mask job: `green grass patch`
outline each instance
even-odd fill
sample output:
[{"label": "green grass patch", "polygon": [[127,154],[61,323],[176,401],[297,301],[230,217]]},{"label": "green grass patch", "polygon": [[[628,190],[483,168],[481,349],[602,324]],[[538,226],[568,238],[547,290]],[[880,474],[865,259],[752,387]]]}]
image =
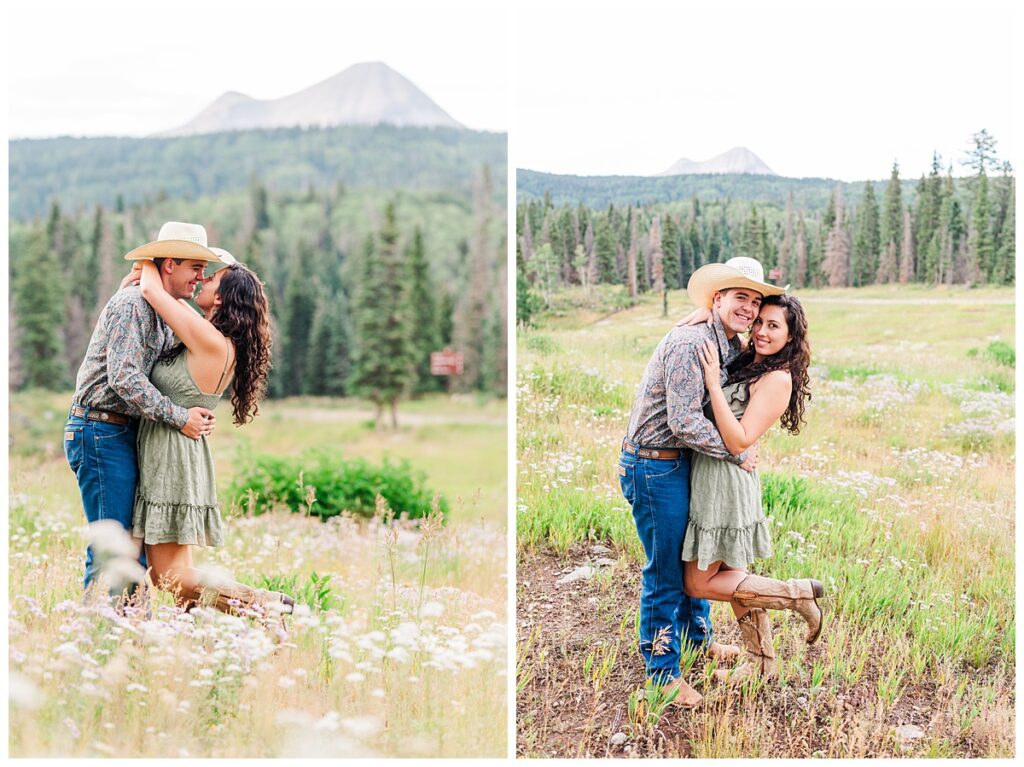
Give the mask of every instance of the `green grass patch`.
[{"label": "green grass patch", "polygon": [[517,540],[519,546],[535,547],[544,544],[564,555],[576,542],[591,541],[604,541],[613,543],[617,548],[628,551],[636,561],[642,561],[643,554],[632,517],[624,498],[615,501],[573,489],[559,488],[547,493],[536,494],[533,505],[525,510],[520,509],[517,515]]}]

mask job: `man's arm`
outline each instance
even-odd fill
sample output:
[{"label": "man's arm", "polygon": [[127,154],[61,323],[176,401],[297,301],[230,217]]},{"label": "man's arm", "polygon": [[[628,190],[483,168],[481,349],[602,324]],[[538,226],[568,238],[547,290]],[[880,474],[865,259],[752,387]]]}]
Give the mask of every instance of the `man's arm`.
[{"label": "man's arm", "polygon": [[146,329],[152,324],[142,315],[139,304],[129,301],[121,301],[110,306],[106,320],[108,324],[107,373],[109,385],[124,401],[133,405],[148,419],[165,422],[181,430],[189,420],[189,410],[175,404],[167,397],[159,392],[139,365],[144,350]]},{"label": "man's arm", "polygon": [[747,457],[746,451],[737,456],[732,455],[726,447],[715,425],[704,416],[702,404],[705,387],[702,368],[697,355],[697,341],[680,341],[678,348],[665,350],[673,359],[665,359],[667,419],[669,427],[688,447],[712,457],[726,460],[741,465]]}]

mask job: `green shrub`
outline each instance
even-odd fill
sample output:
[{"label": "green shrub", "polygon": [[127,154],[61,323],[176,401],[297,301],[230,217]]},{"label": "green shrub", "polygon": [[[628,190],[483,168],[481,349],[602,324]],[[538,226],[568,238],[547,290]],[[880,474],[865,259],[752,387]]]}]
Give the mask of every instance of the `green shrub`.
[{"label": "green shrub", "polygon": [[997,363],[1013,368],[1015,365],[1015,352],[1014,348],[1004,341],[998,340],[989,344],[986,351],[988,357]]},{"label": "green shrub", "polygon": [[[259,455],[250,456],[229,491],[232,503],[255,514],[260,514],[276,506],[285,506],[295,513],[308,513],[326,519],[346,511],[369,518],[375,513],[377,495],[382,496],[397,516],[406,515],[410,518],[426,517],[431,511],[433,494],[424,484],[424,475],[412,469],[406,461],[395,464],[386,461],[378,467],[362,459],[344,460],[339,453],[327,450],[316,450],[294,457]],[[446,515],[449,508],[447,500],[439,496],[439,509]],[[309,487],[315,491],[315,501],[311,502]]]}]

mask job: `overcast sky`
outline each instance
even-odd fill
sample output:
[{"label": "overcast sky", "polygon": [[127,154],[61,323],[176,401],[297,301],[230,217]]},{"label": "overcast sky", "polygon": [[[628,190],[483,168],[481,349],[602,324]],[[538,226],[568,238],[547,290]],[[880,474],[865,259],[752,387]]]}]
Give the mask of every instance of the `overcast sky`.
[{"label": "overcast sky", "polygon": [[279,98],[321,81],[358,62],[381,60],[408,78],[454,118],[474,130],[507,131],[508,76],[507,11],[503,5],[474,2],[360,2],[293,0],[159,0],[152,2],[17,0],[8,3],[8,136],[35,137],[62,135],[145,135],[185,123],[226,90],[236,90],[258,99]]},{"label": "overcast sky", "polygon": [[1001,157],[1015,160],[1011,108],[1021,89],[1019,75],[1014,83],[1010,53],[1021,38],[1005,2],[890,2],[875,6],[865,0],[818,2],[679,2],[656,5],[639,0],[595,10],[595,2],[535,5],[519,0],[516,22],[518,33],[512,153],[516,167],[583,175],[660,173],[680,157],[703,161],[737,146],[747,146],[780,176],[822,176],[851,180],[888,178],[893,159],[899,160],[902,177],[917,177],[929,167],[934,149],[948,162],[961,160],[972,133],[985,128],[996,137]]}]

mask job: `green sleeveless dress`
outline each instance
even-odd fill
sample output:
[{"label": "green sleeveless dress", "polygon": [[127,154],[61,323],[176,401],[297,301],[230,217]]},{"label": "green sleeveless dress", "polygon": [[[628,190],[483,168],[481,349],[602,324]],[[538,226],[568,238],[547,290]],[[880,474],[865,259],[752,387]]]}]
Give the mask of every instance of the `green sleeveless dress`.
[{"label": "green sleeveless dress", "polygon": [[[760,481],[757,472],[748,472],[733,463],[694,451],[691,462],[689,518],[681,555],[683,561],[697,561],[699,569],[706,570],[711,562],[723,561],[727,566],[745,568],[756,559],[770,557],[772,552],[768,522],[763,513]],[[737,419],[741,419],[749,399],[749,386],[744,383],[723,386],[730,409]]]},{"label": "green sleeveless dress", "polygon": [[[214,464],[207,438],[191,439],[169,424],[142,418],[139,427],[137,441],[139,480],[133,511],[133,535],[148,544],[173,543],[206,546],[223,545],[223,526],[217,501]],[[187,349],[169,361],[158,362],[149,376],[155,387],[177,404],[187,408],[202,406],[213,411],[220,399],[220,394],[206,394],[199,389],[187,367]]]}]

